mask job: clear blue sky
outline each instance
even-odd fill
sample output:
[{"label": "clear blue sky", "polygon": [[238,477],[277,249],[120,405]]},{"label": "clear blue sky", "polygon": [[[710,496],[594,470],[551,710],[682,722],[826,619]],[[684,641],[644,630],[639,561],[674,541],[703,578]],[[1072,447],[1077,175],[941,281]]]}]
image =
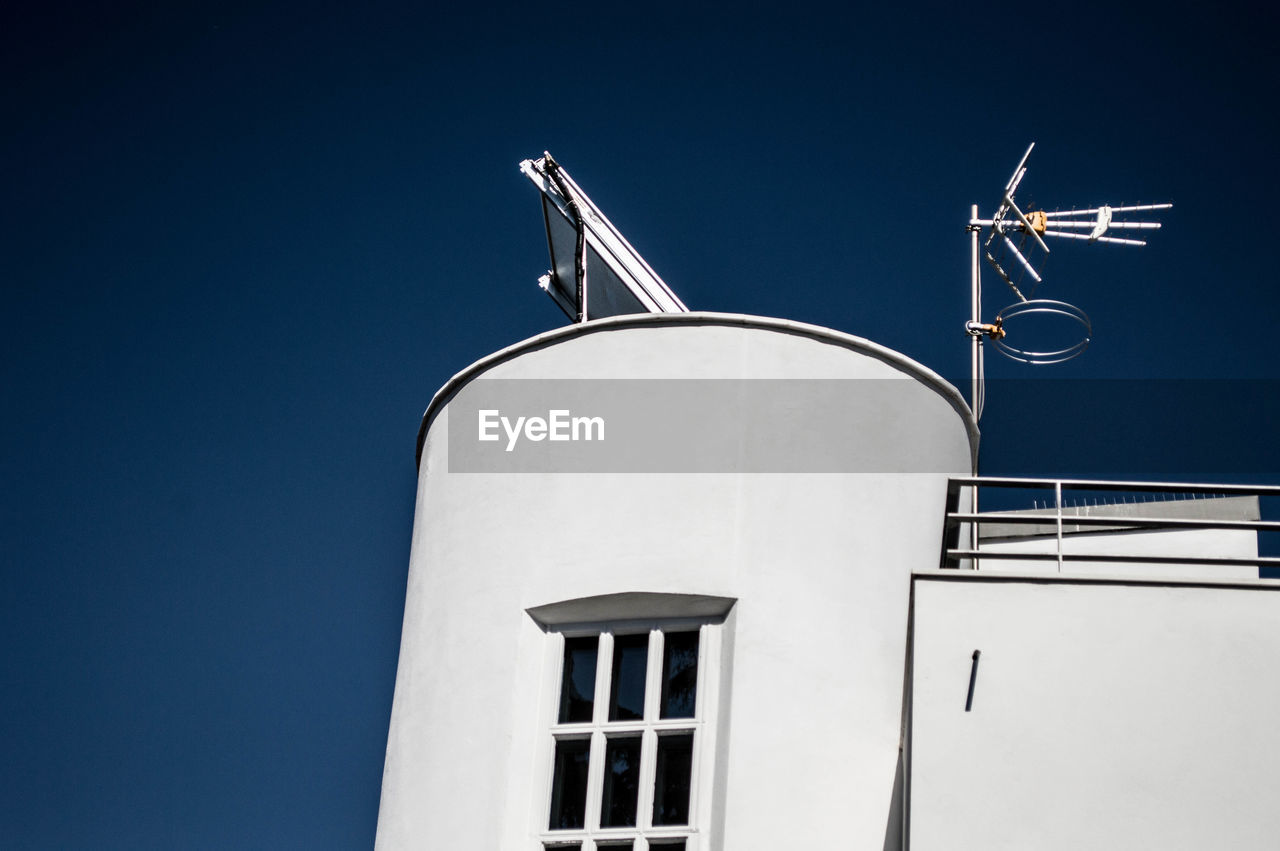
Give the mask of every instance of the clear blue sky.
[{"label": "clear blue sky", "polygon": [[[1026,143],[1039,142],[1021,197],[1042,206],[1174,200],[1164,228],[1145,249],[1065,245],[1051,257],[1041,294],[1078,303],[1093,316],[1097,340],[1083,358],[1046,373],[991,359],[992,378],[1080,379],[1071,408],[1014,404],[993,388],[984,420],[984,470],[1003,473],[1085,475],[1091,459],[1142,457],[1131,473],[1153,477],[1279,482],[1271,386],[1280,376],[1272,206],[1280,195],[1276,149],[1277,27],[1261,6],[1021,4],[874,4],[875,8],[729,4],[692,11],[676,4],[458,7],[196,2],[9,4],[0,15],[3,309],[0,528],[0,846],[7,848],[366,848],[372,844],[398,648],[415,485],[414,450],[419,417],[435,389],[475,358],[565,321],[534,283],[548,265],[536,194],[515,165],[549,148],[691,308],[790,317],[873,338],[949,376],[966,376],[967,244],[963,229],[971,202],[988,214]],[[1250,405],[1200,404],[1196,391],[1213,385]],[[989,314],[1007,302],[988,275]]]}]

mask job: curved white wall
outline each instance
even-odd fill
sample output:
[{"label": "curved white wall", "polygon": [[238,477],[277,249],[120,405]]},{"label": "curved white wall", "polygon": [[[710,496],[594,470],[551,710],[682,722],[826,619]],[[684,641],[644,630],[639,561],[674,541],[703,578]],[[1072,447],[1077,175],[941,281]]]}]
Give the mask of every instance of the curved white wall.
[{"label": "curved white wall", "polygon": [[[546,673],[545,633],[525,610],[566,600],[631,591],[736,598],[724,639],[729,662],[723,673],[712,830],[697,848],[826,847],[837,836],[846,847],[879,847],[886,837],[899,744],[910,572],[937,565],[946,475],[968,475],[976,432],[955,390],[903,357],[848,335],[779,321],[704,314],[626,317],[567,328],[512,348],[463,372],[438,395],[424,422],[418,497],[401,648],[378,825],[378,848],[534,848],[545,814]],[[645,378],[898,379],[903,386],[851,435],[847,422],[809,422],[803,409],[792,412],[805,440],[837,446],[856,439],[870,458],[929,458],[921,473],[450,473],[467,447],[448,447],[448,419],[482,378]]]}]

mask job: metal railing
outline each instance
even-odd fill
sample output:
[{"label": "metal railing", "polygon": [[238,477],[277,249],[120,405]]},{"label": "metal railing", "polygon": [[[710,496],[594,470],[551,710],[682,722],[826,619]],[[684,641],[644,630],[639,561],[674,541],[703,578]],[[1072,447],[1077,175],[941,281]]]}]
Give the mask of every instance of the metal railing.
[{"label": "metal railing", "polygon": [[[1205,517],[1144,516],[1131,508],[1135,503],[1119,502],[1088,506],[1064,504],[1064,494],[1083,492],[1107,492],[1125,494],[1146,494],[1165,498],[1135,504],[1144,506],[1143,512],[1155,511],[1154,506],[1180,506],[1197,503],[1196,497],[1228,497],[1235,496],[1280,497],[1280,487],[1270,486],[983,477],[954,477],[948,481],[941,559],[942,568],[959,568],[962,561],[970,561],[975,570],[983,560],[1056,562],[1059,573],[1068,562],[1159,564],[1280,568],[1280,557],[1210,557],[1185,554],[1158,555],[1069,552],[1063,547],[1064,535],[1082,532],[1205,530],[1280,532],[1280,522],[1246,519],[1216,519]],[[981,525],[997,523],[1028,527],[1026,538],[1057,538],[1054,552],[1020,549],[996,550],[981,548]],[[1053,496],[1032,510],[978,512],[983,489],[1000,488],[1049,492]],[[962,542],[966,530],[968,542]]]}]

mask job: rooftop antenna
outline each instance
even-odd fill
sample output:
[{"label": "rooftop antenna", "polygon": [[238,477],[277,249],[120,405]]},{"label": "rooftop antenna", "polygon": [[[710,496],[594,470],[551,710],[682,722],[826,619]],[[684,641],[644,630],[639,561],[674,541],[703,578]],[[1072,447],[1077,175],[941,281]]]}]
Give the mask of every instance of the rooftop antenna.
[{"label": "rooftop antenna", "polygon": [[[1049,212],[1036,210],[1023,213],[1013,198],[1026,173],[1028,160],[1035,144],[1030,144],[1004,188],[1000,204],[991,219],[980,219],[977,205],[973,205],[967,229],[971,238],[971,318],[964,327],[971,340],[972,403],[975,419],[980,419],[984,405],[983,338],[988,338],[1000,353],[1019,362],[1037,365],[1060,363],[1078,356],[1087,348],[1092,336],[1091,320],[1083,310],[1066,302],[1033,297],[1042,277],[1032,260],[1051,252],[1043,237],[1122,245],[1143,246],[1146,240],[1106,235],[1112,231],[1159,230],[1161,223],[1149,221],[1117,221],[1114,214],[1155,211],[1173,208],[1171,203],[1128,206],[1109,206]],[[1032,344],[1009,338],[1007,328],[1016,319],[1032,315],[1063,320],[1076,331],[1070,343],[1053,348],[1037,349]],[[998,312],[990,324],[982,321],[980,253],[1018,300]],[[1009,255],[1006,265],[1017,263],[1015,278],[1000,262],[996,254]],[[1018,286],[1028,277],[1033,284],[1030,299]],[[985,241],[980,240],[984,228],[988,232]]]},{"label": "rooftop antenna", "polygon": [[[982,341],[986,336],[1001,354],[1014,360],[1035,365],[1059,363],[1078,357],[1087,348],[1092,336],[1091,320],[1083,310],[1067,302],[1035,298],[1035,288],[1043,281],[1033,262],[1038,250],[1045,257],[1051,252],[1043,237],[1138,246],[1146,245],[1145,240],[1105,235],[1112,231],[1156,230],[1162,226],[1156,221],[1115,221],[1113,214],[1142,212],[1171,209],[1172,203],[1115,207],[1107,206],[1051,212],[1037,211],[1023,212],[1013,198],[1027,171],[1027,163],[1036,143],[1030,143],[1005,187],[999,205],[991,219],[980,219],[978,206],[973,204],[967,229],[971,239],[971,318],[964,327],[971,341],[971,402],[975,420],[981,420],[985,399]],[[1071,342],[1056,348],[1036,349],[1029,343],[1008,339],[1007,325],[1022,317],[1037,315],[1062,320],[1079,335]],[[980,253],[1018,300],[998,312],[990,324],[982,321]],[[1018,264],[1016,278],[997,260],[997,253],[1006,254]],[[978,488],[970,488],[971,514],[978,515]],[[970,525],[970,549],[978,550],[977,525]],[[1031,297],[1025,296],[1018,285],[1025,278],[1032,280]],[[973,476],[978,474],[976,454],[973,460]],[[980,240],[984,228],[988,231],[985,241]]]}]

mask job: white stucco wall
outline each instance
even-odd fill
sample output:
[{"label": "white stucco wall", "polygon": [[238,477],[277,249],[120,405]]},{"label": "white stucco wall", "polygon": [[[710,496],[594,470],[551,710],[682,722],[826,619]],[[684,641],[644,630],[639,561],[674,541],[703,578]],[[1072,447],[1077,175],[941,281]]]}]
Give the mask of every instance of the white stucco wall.
[{"label": "white stucco wall", "polygon": [[[737,599],[723,636],[720,720],[714,764],[715,788],[698,802],[699,849],[826,847],[836,835],[846,846],[880,848],[887,831],[899,743],[910,573],[937,564],[946,476],[969,473],[972,427],[956,393],[916,365],[853,337],[768,320],[691,315],[674,324],[664,317],[631,317],[568,330],[481,365],[453,384],[428,421],[423,448],[402,642],[378,824],[378,848],[534,848],[546,818],[550,738],[546,724],[555,684],[548,682],[545,633],[525,610],[564,600],[630,591],[704,595]],[[850,433],[847,423],[806,424],[805,439],[831,444],[859,440],[872,457],[932,455],[934,471],[914,474],[860,473],[450,473],[448,414],[480,376],[503,378],[883,378],[903,381],[900,410],[882,412],[887,426]]]},{"label": "white stucco wall", "polygon": [[[1280,730],[1273,717],[1280,702],[1280,582],[1257,580],[1235,584],[1002,578],[990,573],[953,572],[920,576],[915,580],[909,814],[912,851],[1028,849],[1255,849],[1275,847],[1280,831],[1280,810],[1273,799],[1280,784]],[[974,650],[980,650],[971,712],[964,711]]]}]

